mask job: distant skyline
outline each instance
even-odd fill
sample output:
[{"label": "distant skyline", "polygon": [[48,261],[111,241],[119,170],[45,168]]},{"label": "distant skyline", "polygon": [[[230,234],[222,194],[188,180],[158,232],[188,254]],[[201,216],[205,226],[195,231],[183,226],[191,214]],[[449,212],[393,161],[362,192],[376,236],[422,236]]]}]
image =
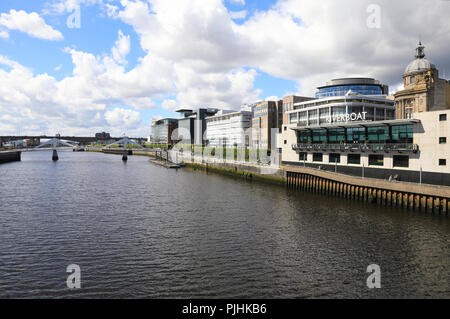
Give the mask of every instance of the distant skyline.
[{"label": "distant skyline", "polygon": [[178,117],[174,110],[181,107],[208,107],[239,109],[242,104],[293,94],[314,96],[315,88],[334,78],[357,76],[374,78],[390,86],[391,94],[401,88],[403,70],[414,58],[414,51],[419,40],[424,43],[427,58],[437,66],[441,77],[448,77],[450,70],[450,19],[450,1],[439,0],[379,1],[373,6],[373,1],[357,0],[278,0],[46,0],[40,1],[18,0],[1,0],[0,5],[0,135],[34,134],[91,135],[105,130],[115,136],[149,136],[151,118]]}]

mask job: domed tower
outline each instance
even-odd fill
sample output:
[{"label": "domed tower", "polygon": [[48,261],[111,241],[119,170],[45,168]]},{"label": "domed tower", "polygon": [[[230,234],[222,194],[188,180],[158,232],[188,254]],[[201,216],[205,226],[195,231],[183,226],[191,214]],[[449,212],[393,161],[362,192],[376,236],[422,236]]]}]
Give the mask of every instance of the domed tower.
[{"label": "domed tower", "polygon": [[396,117],[401,119],[408,118],[413,118],[413,114],[417,113],[444,109],[450,107],[449,99],[450,95],[446,97],[446,91],[450,92],[450,84],[445,79],[439,79],[439,72],[434,64],[425,58],[425,48],[420,41],[416,49],[415,59],[407,66],[403,75],[404,89],[395,94],[396,106]]}]

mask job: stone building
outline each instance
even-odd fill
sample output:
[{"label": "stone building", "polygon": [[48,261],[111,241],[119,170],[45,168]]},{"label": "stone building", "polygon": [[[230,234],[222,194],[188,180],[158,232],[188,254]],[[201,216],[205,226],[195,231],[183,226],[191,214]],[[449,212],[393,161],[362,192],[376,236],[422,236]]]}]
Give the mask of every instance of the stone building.
[{"label": "stone building", "polygon": [[434,64],[425,58],[425,48],[420,42],[416,50],[415,60],[408,65],[403,75],[404,89],[395,93],[396,107],[396,117],[399,119],[408,119],[413,118],[413,113],[417,113],[450,109],[450,82],[444,79],[439,78],[439,72]]}]

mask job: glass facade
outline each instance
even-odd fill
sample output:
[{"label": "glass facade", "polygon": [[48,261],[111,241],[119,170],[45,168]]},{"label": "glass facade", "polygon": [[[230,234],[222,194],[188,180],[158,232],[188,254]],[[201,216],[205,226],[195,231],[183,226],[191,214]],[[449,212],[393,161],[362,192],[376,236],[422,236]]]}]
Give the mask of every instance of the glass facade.
[{"label": "glass facade", "polygon": [[408,124],[406,125],[398,125],[390,126],[386,125],[380,126],[358,127],[343,128],[323,129],[301,130],[297,131],[297,140],[298,144],[341,144],[345,143],[350,144],[354,143],[363,144],[413,144],[413,124]]},{"label": "glass facade", "polygon": [[334,86],[322,88],[319,88],[318,92],[314,95],[317,99],[321,98],[337,96],[343,96],[347,94],[350,90],[359,94],[364,95],[382,95],[383,93],[382,88],[377,85],[343,85],[339,86]]},{"label": "glass facade", "polygon": [[176,128],[178,124],[178,120],[174,119],[164,119],[162,120],[156,121],[152,126],[152,142],[156,144],[167,144],[171,142],[173,136],[171,136],[173,129],[175,129]]}]

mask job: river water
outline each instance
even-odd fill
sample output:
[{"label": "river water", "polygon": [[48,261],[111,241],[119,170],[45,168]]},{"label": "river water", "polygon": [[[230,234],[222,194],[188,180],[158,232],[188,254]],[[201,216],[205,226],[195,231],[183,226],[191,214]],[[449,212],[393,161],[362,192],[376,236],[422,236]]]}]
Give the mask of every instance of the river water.
[{"label": "river water", "polygon": [[[288,190],[282,187],[249,182],[227,177],[186,170],[169,170],[149,163],[146,157],[129,157],[128,163],[123,163],[120,156],[95,153],[59,152],[60,160],[53,164],[50,151],[22,153],[22,162],[0,165],[0,297],[7,298],[307,298],[375,298],[450,297],[450,222],[448,217],[374,206],[367,204]],[[68,289],[66,267],[75,263],[81,267],[81,289]],[[369,264],[378,264],[381,269],[381,289],[369,289],[366,284]]]}]

